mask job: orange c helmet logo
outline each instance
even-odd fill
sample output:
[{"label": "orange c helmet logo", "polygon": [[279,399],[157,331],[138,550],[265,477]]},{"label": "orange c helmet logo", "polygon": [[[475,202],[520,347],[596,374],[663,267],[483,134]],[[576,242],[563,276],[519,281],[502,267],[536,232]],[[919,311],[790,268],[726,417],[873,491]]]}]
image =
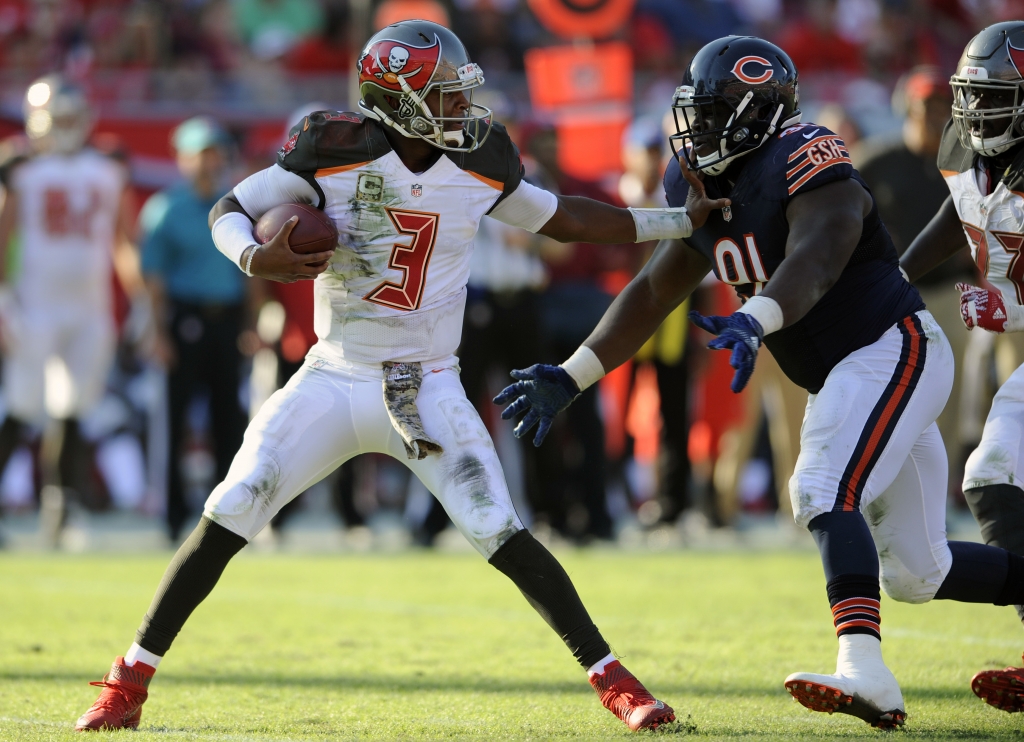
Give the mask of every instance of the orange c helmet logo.
[{"label": "orange c helmet logo", "polygon": [[[731,70],[734,75],[742,81],[751,84],[757,84],[765,82],[773,77],[774,72],[772,63],[760,56],[746,56],[739,59]],[[744,71],[744,67],[753,66],[754,76]],[[759,66],[765,69],[758,69]]]}]

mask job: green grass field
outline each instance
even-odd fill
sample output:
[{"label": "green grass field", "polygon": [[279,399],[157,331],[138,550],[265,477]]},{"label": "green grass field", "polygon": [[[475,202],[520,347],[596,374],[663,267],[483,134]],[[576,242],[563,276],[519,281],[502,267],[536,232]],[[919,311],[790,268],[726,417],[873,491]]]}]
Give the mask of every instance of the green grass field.
[{"label": "green grass field", "polygon": [[[632,736],[600,703],[566,649],[503,576],[474,555],[414,553],[319,557],[243,554],[229,566],[217,589],[192,617],[155,678],[136,740],[626,739]],[[886,736],[853,718],[809,713],[791,701],[781,682],[795,670],[832,671],[836,647],[820,567],[814,553],[627,553],[583,551],[560,554],[596,621],[626,665],[675,708],[682,723],[660,732],[714,739],[878,739]],[[125,652],[169,556],[0,556],[0,740],[73,740],[73,722],[96,696],[86,682],[100,678],[115,655]],[[938,602],[923,606],[900,605],[882,598],[885,658],[903,685],[910,719],[898,739],[1022,739],[1024,719],[985,706],[969,691],[969,678],[977,669],[1019,662],[1024,636],[1012,609]]]}]

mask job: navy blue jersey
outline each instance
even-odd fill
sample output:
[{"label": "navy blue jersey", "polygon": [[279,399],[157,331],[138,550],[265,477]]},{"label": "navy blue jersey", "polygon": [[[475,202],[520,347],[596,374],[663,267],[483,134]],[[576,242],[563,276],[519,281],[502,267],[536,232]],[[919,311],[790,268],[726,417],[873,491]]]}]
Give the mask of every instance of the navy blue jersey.
[{"label": "navy blue jersey", "polygon": [[[756,151],[746,156],[733,185],[726,175],[704,178],[709,198],[729,197],[733,203],[727,212],[713,211],[706,223],[684,242],[710,260],[717,278],[735,287],[742,300],[759,292],[785,257],[789,228],[785,212],[791,198],[837,180],[853,179],[868,189],[850,162],[843,140],[826,128],[813,124],[801,124],[785,129]],[[851,352],[874,342],[899,320],[925,307],[916,289],[899,273],[897,252],[872,200],[873,208],[864,221],[860,241],[837,282],[799,322],[767,336],[765,342],[789,379],[814,394],[821,389],[830,370]],[[689,187],[674,160],[668,167],[663,181],[670,206],[684,206]]]}]

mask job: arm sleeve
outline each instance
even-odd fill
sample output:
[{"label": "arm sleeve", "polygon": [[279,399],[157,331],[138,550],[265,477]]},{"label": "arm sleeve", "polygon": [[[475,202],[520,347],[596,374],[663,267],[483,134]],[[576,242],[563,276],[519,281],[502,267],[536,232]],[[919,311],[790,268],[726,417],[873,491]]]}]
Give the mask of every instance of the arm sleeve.
[{"label": "arm sleeve", "polygon": [[498,203],[488,215],[506,224],[522,228],[535,233],[545,225],[558,209],[558,200],[555,194],[532,185],[524,180],[520,182],[514,191]]},{"label": "arm sleeve", "polygon": [[233,193],[238,202],[250,217],[257,221],[268,211],[275,206],[286,203],[305,203],[318,207],[320,199],[313,187],[302,177],[275,164],[250,176],[234,187]]}]

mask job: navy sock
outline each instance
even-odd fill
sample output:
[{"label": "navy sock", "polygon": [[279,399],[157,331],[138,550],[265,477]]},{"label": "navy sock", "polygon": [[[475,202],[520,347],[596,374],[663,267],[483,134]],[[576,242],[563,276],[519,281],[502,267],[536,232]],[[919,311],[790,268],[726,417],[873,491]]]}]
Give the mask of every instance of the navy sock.
[{"label": "navy sock", "polygon": [[873,539],[862,514],[858,511],[835,511],[822,514],[811,520],[808,527],[819,548],[827,584],[827,593],[832,610],[837,636],[849,634],[867,634],[880,639],[880,606],[879,565]]},{"label": "navy sock", "polygon": [[[960,542],[952,541],[948,544],[953,557],[952,565],[949,572],[933,598],[941,600],[953,600],[963,602],[996,604],[1007,585],[1010,567],[1008,557],[1013,557],[1008,552],[996,547],[970,542]],[[1020,556],[1015,559],[1024,561]]]},{"label": "navy sock", "polygon": [[864,575],[874,575],[876,580],[879,573],[879,565],[873,539],[862,514],[858,511],[835,511],[821,514],[810,521],[808,527],[819,548],[826,579],[830,583],[836,576],[849,574]]}]

